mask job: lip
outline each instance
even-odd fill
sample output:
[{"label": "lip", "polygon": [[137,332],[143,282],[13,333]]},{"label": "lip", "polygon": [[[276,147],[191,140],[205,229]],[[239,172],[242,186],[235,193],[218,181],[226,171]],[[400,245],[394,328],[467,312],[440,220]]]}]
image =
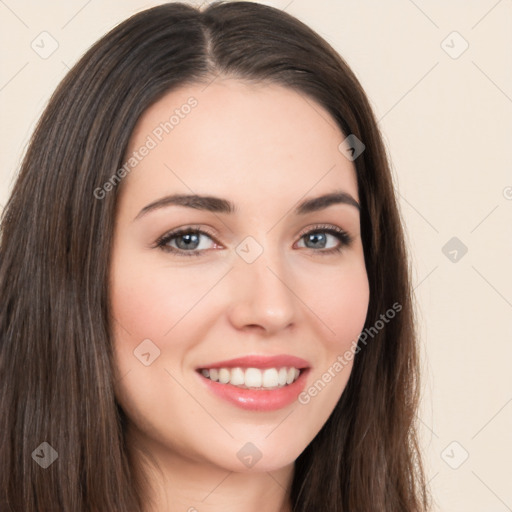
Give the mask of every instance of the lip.
[{"label": "lip", "polygon": [[310,367],[310,364],[304,359],[294,356],[283,354],[274,356],[254,355],[241,357],[223,361],[206,364],[197,368],[197,370],[206,369],[233,368],[237,367],[248,368],[258,368],[262,369],[278,367],[294,367],[300,369],[305,369]]},{"label": "lip", "polygon": [[[247,356],[205,365],[195,369],[198,377],[208,390],[218,397],[242,409],[253,411],[275,411],[286,407],[293,403],[304,389],[310,369],[309,363],[305,360],[294,356],[284,355],[276,356]],[[295,367],[301,370],[299,377],[293,383],[280,388],[269,390],[243,389],[232,385],[212,381],[201,374],[201,369],[224,368],[234,368],[234,367],[266,369],[265,368]]]},{"label": "lip", "polygon": [[201,373],[197,372],[198,377],[210,392],[242,409],[253,411],[273,411],[285,408],[297,400],[298,396],[303,390],[306,384],[307,375],[310,369],[304,369],[294,383],[277,389],[271,390],[255,390],[239,388],[230,384],[222,384],[211,380],[203,376]]}]

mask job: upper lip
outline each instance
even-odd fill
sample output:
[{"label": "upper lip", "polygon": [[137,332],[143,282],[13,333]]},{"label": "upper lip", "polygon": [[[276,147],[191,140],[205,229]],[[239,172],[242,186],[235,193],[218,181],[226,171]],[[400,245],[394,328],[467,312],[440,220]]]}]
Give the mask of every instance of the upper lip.
[{"label": "upper lip", "polygon": [[249,368],[270,368],[293,367],[300,369],[310,368],[310,364],[305,359],[290,355],[283,354],[274,356],[256,355],[244,356],[227,360],[210,363],[201,366],[197,369],[228,368],[242,367]]}]

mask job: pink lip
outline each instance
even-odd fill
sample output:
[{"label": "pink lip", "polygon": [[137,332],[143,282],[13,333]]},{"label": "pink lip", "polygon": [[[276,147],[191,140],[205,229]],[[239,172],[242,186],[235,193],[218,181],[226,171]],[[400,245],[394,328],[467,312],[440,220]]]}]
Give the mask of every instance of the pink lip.
[{"label": "pink lip", "polygon": [[[197,369],[198,376],[207,388],[217,396],[245,410],[258,411],[272,411],[284,408],[296,401],[299,394],[303,391],[310,368],[309,362],[297,357],[285,355],[277,356],[248,356],[205,365]],[[296,381],[281,388],[270,390],[246,389],[231,385],[212,381],[201,374],[201,369],[222,368],[233,368],[236,367],[249,368],[249,367],[262,369],[269,368],[294,367],[302,370]]]},{"label": "pink lip", "polygon": [[248,356],[207,364],[200,367],[197,369],[226,368],[232,368],[236,367],[249,368],[249,367],[262,369],[269,368],[292,367],[300,369],[310,368],[310,364],[304,359],[293,356],[282,354],[284,355],[270,356]]},{"label": "pink lip", "polygon": [[291,384],[274,390],[263,390],[245,389],[234,386],[230,384],[222,384],[211,380],[198,373],[198,376],[207,387],[211,391],[219,397],[243,409],[254,411],[272,411],[284,408],[294,402],[305,387],[307,375],[310,369],[302,370],[297,380]]}]

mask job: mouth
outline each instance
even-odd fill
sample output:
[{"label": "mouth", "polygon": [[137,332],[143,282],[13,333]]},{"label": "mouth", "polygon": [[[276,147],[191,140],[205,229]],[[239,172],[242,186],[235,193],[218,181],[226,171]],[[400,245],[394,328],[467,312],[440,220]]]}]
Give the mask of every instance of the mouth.
[{"label": "mouth", "polygon": [[310,369],[309,363],[303,359],[292,356],[283,355],[281,356],[249,356],[215,363],[207,364],[196,369],[197,374],[208,390],[217,396],[241,408],[256,411],[269,411],[283,408],[294,402],[306,384],[306,377]]},{"label": "mouth", "polygon": [[243,389],[251,389],[268,390],[279,389],[289,385],[297,380],[304,369],[283,366],[279,368],[269,368],[263,369],[250,367],[246,368],[239,367],[231,368],[224,367],[218,368],[205,368],[199,370],[202,375],[209,380],[223,384],[228,384]]}]

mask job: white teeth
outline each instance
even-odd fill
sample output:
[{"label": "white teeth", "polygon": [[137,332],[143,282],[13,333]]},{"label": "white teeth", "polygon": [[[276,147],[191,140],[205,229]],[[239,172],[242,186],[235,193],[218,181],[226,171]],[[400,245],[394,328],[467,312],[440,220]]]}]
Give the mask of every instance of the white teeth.
[{"label": "white teeth", "polygon": [[278,373],[276,369],[274,368],[270,368],[272,369],[268,369],[264,370],[263,375],[263,387],[274,387],[278,386]]},{"label": "white teeth", "polygon": [[265,369],[251,368],[218,368],[206,369],[200,370],[203,376],[213,381],[217,381],[222,384],[228,384],[244,388],[260,388],[273,389],[283,387],[292,383],[299,377],[300,373],[299,369],[292,367],[270,368]]},{"label": "white teeth", "polygon": [[245,385],[248,387],[262,387],[262,373],[260,369],[254,368],[248,368],[245,372]]},{"label": "white teeth", "polygon": [[278,375],[278,382],[279,386],[283,386],[286,384],[287,378],[287,369],[285,368],[280,368]]},{"label": "white teeth", "polygon": [[231,375],[229,370],[225,368],[221,368],[220,370],[219,368],[219,382],[223,384],[228,383],[230,380]]},{"label": "white teeth", "polygon": [[240,368],[234,368],[231,370],[231,374],[230,383],[233,385],[244,385],[245,381],[244,373],[242,369]]}]

